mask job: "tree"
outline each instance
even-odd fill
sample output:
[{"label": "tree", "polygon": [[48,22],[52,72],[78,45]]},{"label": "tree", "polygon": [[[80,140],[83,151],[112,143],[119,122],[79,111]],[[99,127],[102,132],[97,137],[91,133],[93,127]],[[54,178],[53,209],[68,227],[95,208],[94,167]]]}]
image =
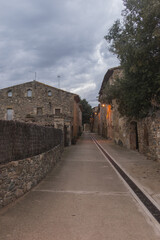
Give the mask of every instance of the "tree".
[{"label": "tree", "polygon": [[122,12],[123,21],[117,20],[111,28],[105,38],[110,44],[110,51],[117,55],[124,70],[124,77],[116,81],[115,85],[106,90],[106,95],[109,94],[109,100],[116,98],[119,106],[119,113],[128,117],[141,118],[145,117],[150,113],[158,109],[159,109],[160,99],[160,0],[123,0],[125,8]]},{"label": "tree", "polygon": [[80,103],[82,106],[82,124],[86,123],[90,123],[90,119],[92,112],[92,108],[90,104],[88,103],[86,99],[84,99],[80,101]]}]

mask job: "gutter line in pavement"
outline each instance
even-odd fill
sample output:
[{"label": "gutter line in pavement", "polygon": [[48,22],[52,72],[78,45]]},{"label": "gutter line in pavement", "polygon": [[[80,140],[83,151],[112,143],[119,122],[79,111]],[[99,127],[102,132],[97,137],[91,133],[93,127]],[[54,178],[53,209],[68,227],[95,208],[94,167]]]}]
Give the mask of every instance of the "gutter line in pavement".
[{"label": "gutter line in pavement", "polygon": [[137,185],[128,175],[116,162],[98,142],[94,137],[91,137],[91,138],[93,141],[101,151],[110,163],[119,174],[138,198],[140,201],[159,224],[160,222],[160,211],[158,207],[159,206],[156,206],[151,199],[151,197],[147,197],[143,190],[138,186]]}]

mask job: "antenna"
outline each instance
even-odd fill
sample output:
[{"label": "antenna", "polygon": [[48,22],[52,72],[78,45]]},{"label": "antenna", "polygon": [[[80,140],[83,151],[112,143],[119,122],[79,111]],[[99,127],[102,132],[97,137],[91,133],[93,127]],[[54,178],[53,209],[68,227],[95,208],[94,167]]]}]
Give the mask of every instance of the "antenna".
[{"label": "antenna", "polygon": [[30,73],[34,73],[35,75],[35,79],[34,80],[38,79],[37,78],[37,72],[29,71]]}]

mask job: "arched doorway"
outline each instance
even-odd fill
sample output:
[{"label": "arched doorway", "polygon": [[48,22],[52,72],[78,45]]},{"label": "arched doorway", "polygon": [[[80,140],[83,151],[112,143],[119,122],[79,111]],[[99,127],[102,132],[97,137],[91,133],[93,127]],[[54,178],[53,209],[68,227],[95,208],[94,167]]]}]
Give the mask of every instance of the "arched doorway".
[{"label": "arched doorway", "polygon": [[134,150],[138,150],[139,149],[138,138],[137,124],[138,123],[134,121],[130,123],[130,149]]}]

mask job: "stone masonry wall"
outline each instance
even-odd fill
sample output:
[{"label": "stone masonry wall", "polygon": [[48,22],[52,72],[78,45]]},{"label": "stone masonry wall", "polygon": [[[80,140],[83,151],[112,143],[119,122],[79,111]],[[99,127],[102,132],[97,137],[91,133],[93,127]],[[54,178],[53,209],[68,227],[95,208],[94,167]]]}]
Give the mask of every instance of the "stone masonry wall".
[{"label": "stone masonry wall", "polygon": [[[73,117],[73,110],[74,94],[55,88],[41,83],[36,81],[31,81],[33,82],[29,82],[0,90],[0,99],[1,103],[0,114],[0,119],[7,120],[7,109],[13,109],[13,120],[23,120],[26,118],[38,115],[45,115],[49,114],[50,115],[55,114],[55,110],[56,108],[60,109],[61,113],[71,117]],[[31,96],[27,96],[27,91],[31,89],[32,93]],[[12,94],[11,96],[7,96],[10,91]],[[40,112],[37,112],[39,108]]]},{"label": "stone masonry wall", "polygon": [[[142,120],[137,120],[133,119],[132,121],[124,117],[121,117],[118,111],[118,106],[115,100],[112,101],[111,122],[112,120],[113,134],[112,139],[118,144],[126,147],[133,150],[136,150],[148,157],[149,159],[156,160],[160,161],[160,111],[157,111],[154,117],[147,117]],[[109,69],[106,74],[103,81],[99,94],[99,99],[102,106],[105,99],[105,90],[109,85],[113,85],[117,77],[121,78],[123,75],[123,69],[117,68]],[[101,107],[100,116],[100,134],[106,137],[106,131],[109,137],[108,130],[109,132],[109,119],[107,119],[107,123],[105,118],[106,112],[106,103],[104,108]]]},{"label": "stone masonry wall", "polygon": [[144,154],[150,159],[156,160],[160,161],[160,112],[157,112],[156,116],[154,118],[152,117],[148,117],[138,122],[138,134],[139,148],[139,152],[143,153]]},{"label": "stone masonry wall", "polygon": [[4,163],[17,160],[22,159],[40,154],[49,150],[60,144],[62,140],[62,131],[58,129],[54,129],[53,127],[49,127],[39,126],[35,124],[31,124],[15,121],[10,121],[0,120],[0,163]]},{"label": "stone masonry wall", "polygon": [[38,183],[41,179],[45,177],[47,173],[51,170],[56,163],[60,159],[62,150],[62,145],[58,144],[60,145],[56,146],[52,149],[44,153],[32,157],[17,161],[13,161],[3,165],[0,165],[0,208],[1,208],[10,203],[14,201],[18,198],[20,197],[28,191]]}]

